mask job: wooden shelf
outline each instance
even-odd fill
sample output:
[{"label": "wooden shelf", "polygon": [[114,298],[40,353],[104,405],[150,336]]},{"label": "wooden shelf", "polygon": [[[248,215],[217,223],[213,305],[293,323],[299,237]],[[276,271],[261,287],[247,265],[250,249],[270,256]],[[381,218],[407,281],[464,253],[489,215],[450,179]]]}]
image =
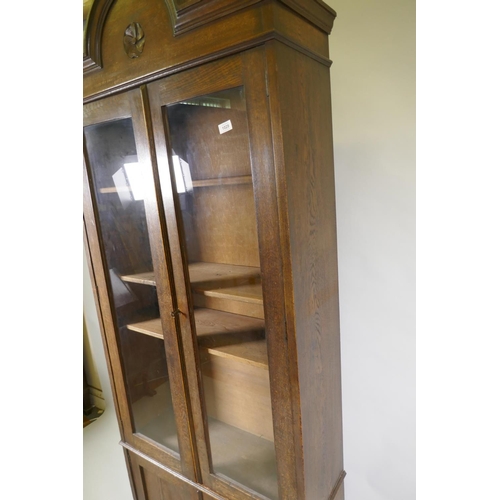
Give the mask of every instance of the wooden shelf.
[{"label": "wooden shelf", "polygon": [[160,318],[154,318],[154,319],[143,321],[136,323],[132,324],[128,324],[127,327],[129,330],[144,334],[161,339],[163,339],[163,332]]},{"label": "wooden shelf", "polygon": [[[206,179],[197,180],[193,180],[192,183],[193,188],[207,187],[220,186],[235,185],[246,184],[252,184],[252,175],[242,176],[226,177]],[[131,191],[130,187],[126,186],[120,187],[108,187],[100,188],[99,192],[103,194],[123,192],[129,192]]]},{"label": "wooden shelf", "polygon": [[[212,348],[207,347],[206,349],[209,354],[220,357],[242,361],[250,365],[268,370],[267,344],[265,339],[259,339],[261,340],[256,340]],[[199,347],[203,347],[201,343]]]},{"label": "wooden shelf", "polygon": [[189,269],[194,303],[195,307],[213,309],[256,318],[264,319],[264,315],[262,289],[259,268],[253,267],[197,262],[189,265]]},{"label": "wooden shelf", "polygon": [[119,277],[124,281],[133,283],[144,284],[154,286],[156,286],[155,275],[154,277],[154,272],[151,271],[149,272],[140,273],[132,275],[123,275]]},{"label": "wooden shelf", "polygon": [[259,282],[255,284],[249,284],[220,288],[208,288],[194,285],[192,289],[203,295],[222,298],[237,300],[250,303],[259,304],[263,304],[262,286]]},{"label": "wooden shelf", "polygon": [[105,194],[111,193],[126,192],[131,192],[131,188],[127,186],[117,187],[112,186],[114,187],[107,187],[98,189],[100,193]]},{"label": "wooden shelf", "polygon": [[239,266],[226,264],[200,262],[189,263],[189,271],[191,283],[194,286],[206,288],[220,286],[222,282],[226,286],[235,286],[247,283],[260,283],[260,267]]},{"label": "wooden shelf", "polygon": [[[203,308],[210,308],[262,319],[264,318],[262,289],[260,278],[260,269],[256,267],[238,266],[214,263],[197,262],[189,265],[189,271],[195,306]],[[131,275],[120,276],[122,280],[128,282],[155,286],[156,282],[153,271]]]},{"label": "wooden shelf", "polygon": [[244,184],[252,184],[252,175],[246,176],[224,177],[218,178],[198,180],[193,180],[192,184],[194,188],[205,187],[222,186]]},{"label": "wooden shelf", "polygon": [[208,353],[218,356],[236,359],[264,368],[268,367],[267,354],[267,348],[265,338],[265,326],[263,320],[224,312],[211,309],[195,309],[195,316],[196,328],[199,347],[206,349]]},{"label": "wooden shelf", "polygon": [[[212,355],[235,359],[256,366],[267,369],[268,365],[264,321],[260,319],[233,314],[210,309],[195,309],[195,315],[196,329],[199,347]],[[153,319],[127,325],[129,330],[162,339],[163,335],[160,318]]]},{"label": "wooden shelf", "polygon": [[[192,286],[201,289],[206,289],[218,287],[222,284],[228,287],[249,284],[260,283],[260,267],[239,266],[226,264],[199,262],[189,264],[189,273]],[[151,285],[155,287],[156,283],[153,271],[128,275],[119,276],[123,281]]]}]

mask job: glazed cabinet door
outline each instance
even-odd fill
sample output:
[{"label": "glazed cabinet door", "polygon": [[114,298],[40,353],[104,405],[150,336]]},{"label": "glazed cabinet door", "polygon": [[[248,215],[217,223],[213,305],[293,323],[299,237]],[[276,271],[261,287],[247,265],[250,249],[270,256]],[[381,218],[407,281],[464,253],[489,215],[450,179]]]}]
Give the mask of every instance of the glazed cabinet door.
[{"label": "glazed cabinet door", "polygon": [[202,480],[208,488],[227,499],[284,498],[286,476],[293,477],[285,462],[277,459],[287,443],[276,422],[280,418],[279,388],[274,387],[276,367],[270,367],[270,360],[277,359],[280,337],[283,333],[283,299],[278,288],[280,262],[270,254],[276,244],[277,214],[272,200],[276,200],[269,116],[266,97],[264,50],[252,51],[199,67],[148,85],[155,145],[172,261],[177,301],[176,316],[179,322]]},{"label": "glazed cabinet door", "polygon": [[152,161],[144,92],[138,89],[84,105],[84,215],[103,322],[104,335],[123,439],[127,445],[149,456],[194,481],[196,477],[188,415],[177,335],[176,320],[172,312],[176,308],[171,290],[169,257],[162,211],[157,210],[162,198],[155,187],[155,166]]}]

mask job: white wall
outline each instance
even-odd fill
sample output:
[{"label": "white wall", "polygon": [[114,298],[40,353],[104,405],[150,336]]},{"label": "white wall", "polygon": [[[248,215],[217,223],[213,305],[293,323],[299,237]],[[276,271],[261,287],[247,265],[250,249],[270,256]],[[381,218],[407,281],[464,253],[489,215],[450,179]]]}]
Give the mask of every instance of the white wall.
[{"label": "white wall", "polygon": [[330,41],[334,135],[337,209],[343,392],[344,450],[346,476],[346,500],[409,500],[415,497],[415,2],[411,0],[326,0],[337,13]]}]

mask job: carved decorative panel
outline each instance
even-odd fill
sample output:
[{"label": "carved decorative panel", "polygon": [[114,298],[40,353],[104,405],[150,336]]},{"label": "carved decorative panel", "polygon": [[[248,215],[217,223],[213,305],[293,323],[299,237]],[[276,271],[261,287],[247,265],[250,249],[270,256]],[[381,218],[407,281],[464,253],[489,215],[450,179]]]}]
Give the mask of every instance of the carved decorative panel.
[{"label": "carved decorative panel", "polygon": [[222,17],[226,16],[253,4],[257,3],[262,0],[165,0],[171,15],[174,34],[180,34]]},{"label": "carved decorative panel", "polygon": [[129,25],[125,31],[123,41],[125,50],[129,58],[135,58],[139,57],[142,53],[144,47],[145,41],[144,31],[141,26],[138,22],[134,22]]}]

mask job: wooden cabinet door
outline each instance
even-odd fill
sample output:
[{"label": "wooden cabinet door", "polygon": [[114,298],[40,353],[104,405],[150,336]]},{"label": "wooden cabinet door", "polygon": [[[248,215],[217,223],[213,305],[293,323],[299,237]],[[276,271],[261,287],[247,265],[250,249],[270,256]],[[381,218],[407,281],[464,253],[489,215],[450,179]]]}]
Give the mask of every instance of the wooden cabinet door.
[{"label": "wooden cabinet door", "polygon": [[138,89],[84,105],[84,214],[104,329],[104,337],[122,435],[127,444],[193,480],[197,480],[179,350],[171,289],[168,249],[165,239],[165,226],[163,212],[158,210],[160,198],[154,183],[155,170],[150,149],[150,137],[145,116],[143,91]]},{"label": "wooden cabinet door", "polygon": [[202,500],[202,493],[197,489],[195,484],[190,484],[174,475],[167,472],[150,461],[132,452],[126,452],[130,465],[131,478],[135,488],[137,500]]},{"label": "wooden cabinet door", "polygon": [[289,462],[294,460],[288,375],[283,352],[285,332],[276,187],[265,74],[265,50],[255,50],[186,71],[148,85],[152,124],[175,284],[176,314],[183,350],[202,482],[213,491],[230,499],[269,498],[292,498],[295,469]]}]

